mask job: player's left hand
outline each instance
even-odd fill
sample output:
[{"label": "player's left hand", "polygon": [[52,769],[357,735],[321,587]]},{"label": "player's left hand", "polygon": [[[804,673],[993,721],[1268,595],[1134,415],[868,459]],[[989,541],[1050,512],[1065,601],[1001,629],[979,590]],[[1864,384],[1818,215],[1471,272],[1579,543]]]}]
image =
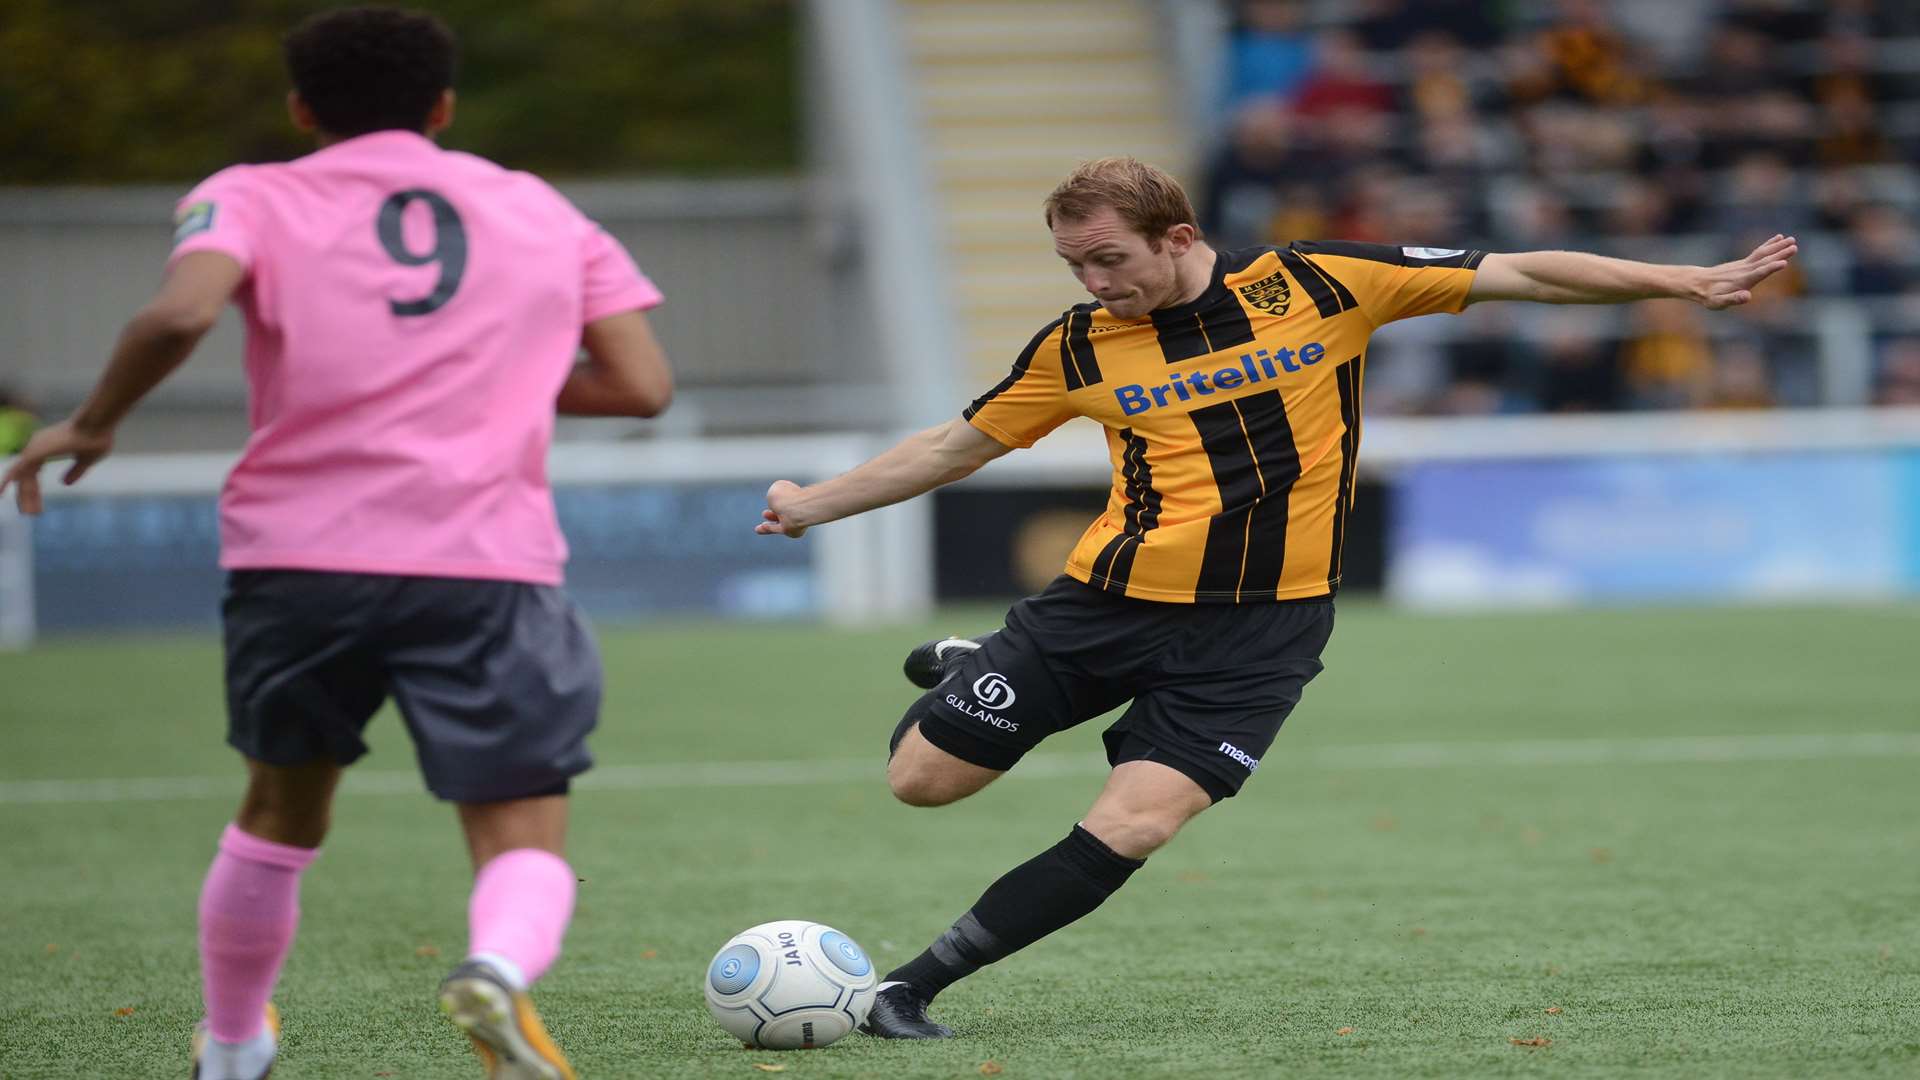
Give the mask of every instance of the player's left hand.
[{"label": "player's left hand", "polygon": [[16,501],[20,512],[31,515],[39,514],[44,507],[39,477],[40,470],[48,461],[59,458],[71,458],[73,462],[62,478],[62,484],[73,485],[95,464],[111,452],[113,441],[112,432],[96,432],[76,427],[70,419],[42,428],[31,437],[14,462],[0,478],[0,495],[4,495],[8,487],[17,484]]},{"label": "player's left hand", "polygon": [[1713,310],[1744,304],[1751,300],[1753,288],[1761,281],[1784,269],[1797,251],[1797,242],[1794,237],[1776,234],[1744,258],[1706,268],[1695,299],[1704,306]]},{"label": "player's left hand", "polygon": [[809,526],[799,524],[795,517],[793,505],[796,497],[803,489],[792,481],[780,480],[771,485],[767,493],[768,508],[763,511],[763,520],[755,526],[755,532],[761,535],[783,535],[793,538],[800,538]]}]

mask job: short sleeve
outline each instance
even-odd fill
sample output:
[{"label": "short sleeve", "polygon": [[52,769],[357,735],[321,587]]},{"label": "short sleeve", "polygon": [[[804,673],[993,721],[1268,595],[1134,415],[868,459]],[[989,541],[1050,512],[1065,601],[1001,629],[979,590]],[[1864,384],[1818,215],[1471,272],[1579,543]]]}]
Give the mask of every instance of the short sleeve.
[{"label": "short sleeve", "polygon": [[623,312],[655,308],[663,302],[663,294],[639,269],[624,247],[600,226],[589,223],[590,230],[584,246],[583,263],[583,324]]},{"label": "short sleeve", "polygon": [[192,252],[211,251],[227,254],[249,270],[253,268],[258,236],[258,224],[254,219],[254,202],[248,167],[238,166],[217,173],[200,183],[175,205],[173,243],[169,264]]},{"label": "short sleeve", "polygon": [[[1291,248],[1338,287],[1350,291],[1362,310],[1375,325],[1432,313],[1456,313],[1464,309],[1475,273],[1486,252],[1477,250],[1412,247],[1341,241],[1295,243]],[[1304,283],[1311,292],[1314,283]]]},{"label": "short sleeve", "polygon": [[1056,320],[1038,333],[1018,357],[1007,376],[971,404],[961,415],[973,426],[1003,444],[1015,448],[1027,448],[1077,414],[1069,404],[1060,357],[1062,320]]}]

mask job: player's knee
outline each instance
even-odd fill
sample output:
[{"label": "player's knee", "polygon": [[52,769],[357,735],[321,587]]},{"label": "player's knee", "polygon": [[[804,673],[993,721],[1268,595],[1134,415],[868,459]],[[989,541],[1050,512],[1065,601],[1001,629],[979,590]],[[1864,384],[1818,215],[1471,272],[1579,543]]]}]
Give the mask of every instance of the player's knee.
[{"label": "player's knee", "polygon": [[1110,811],[1091,812],[1081,826],[1113,851],[1128,858],[1143,858],[1167,844],[1184,824],[1185,818],[1178,815],[1148,811]]},{"label": "player's knee", "polygon": [[233,822],[244,832],[264,840],[296,847],[318,848],[324,840],[330,827],[330,814],[326,808],[295,805],[272,799],[245,799]]},{"label": "player's knee", "polygon": [[949,804],[971,793],[952,777],[945,775],[937,769],[896,757],[888,766],[888,779],[890,790],[896,799],[910,806],[931,807]]}]

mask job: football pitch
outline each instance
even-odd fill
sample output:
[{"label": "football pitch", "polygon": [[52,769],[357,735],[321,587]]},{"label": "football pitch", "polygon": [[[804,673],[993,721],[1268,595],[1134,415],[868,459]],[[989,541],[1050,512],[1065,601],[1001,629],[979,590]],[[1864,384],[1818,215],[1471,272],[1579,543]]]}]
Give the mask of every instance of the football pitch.
[{"label": "football pitch", "polygon": [[[915,692],[897,674],[903,653],[925,637],[997,626],[998,608],[951,611],[933,625],[868,631],[684,622],[603,633],[610,688],[594,778],[578,789],[571,858],[583,882],[566,954],[537,992],[543,1014],[585,1078],[978,1078],[1655,1076],[1660,1077],[1920,1076],[1920,608],[1783,608],[1424,617],[1344,603],[1327,664],[1243,795],[1203,815],[1092,917],[948,990],[932,1011],[962,1036],[942,1043],[887,1043],[859,1036],[811,1053],[745,1051],[707,1017],[699,989],[707,960],[734,931],[775,917],[818,919],[855,936],[885,969],[917,953],[994,878],[1062,837],[1100,785],[1098,722],[1057,738],[977,798],[935,811],[894,804],[882,779],[885,738]],[[239,788],[239,764],[224,745],[217,642],[194,636],[55,642],[0,663],[0,1078],[186,1077],[186,1034],[199,1015],[193,917],[200,879]],[[332,837],[303,886],[304,923],[277,996],[286,1024],[276,1078],[474,1078],[480,1069],[434,1003],[434,985],[463,949],[468,871],[451,812],[422,793],[401,728],[384,715],[338,806]]]}]

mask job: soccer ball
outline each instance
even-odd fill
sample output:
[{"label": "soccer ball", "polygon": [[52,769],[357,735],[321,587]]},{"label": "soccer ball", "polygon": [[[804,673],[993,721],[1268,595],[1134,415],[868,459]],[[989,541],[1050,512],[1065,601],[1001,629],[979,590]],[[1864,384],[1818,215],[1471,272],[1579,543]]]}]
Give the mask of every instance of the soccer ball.
[{"label": "soccer ball", "polygon": [[752,927],[731,938],[714,957],[705,976],[705,996],[710,1013],[723,1028],[750,1046],[780,1050],[824,1047],[848,1034],[865,1021],[873,1000],[877,978],[870,959],[852,939],[827,925],[801,920],[781,920]]}]

